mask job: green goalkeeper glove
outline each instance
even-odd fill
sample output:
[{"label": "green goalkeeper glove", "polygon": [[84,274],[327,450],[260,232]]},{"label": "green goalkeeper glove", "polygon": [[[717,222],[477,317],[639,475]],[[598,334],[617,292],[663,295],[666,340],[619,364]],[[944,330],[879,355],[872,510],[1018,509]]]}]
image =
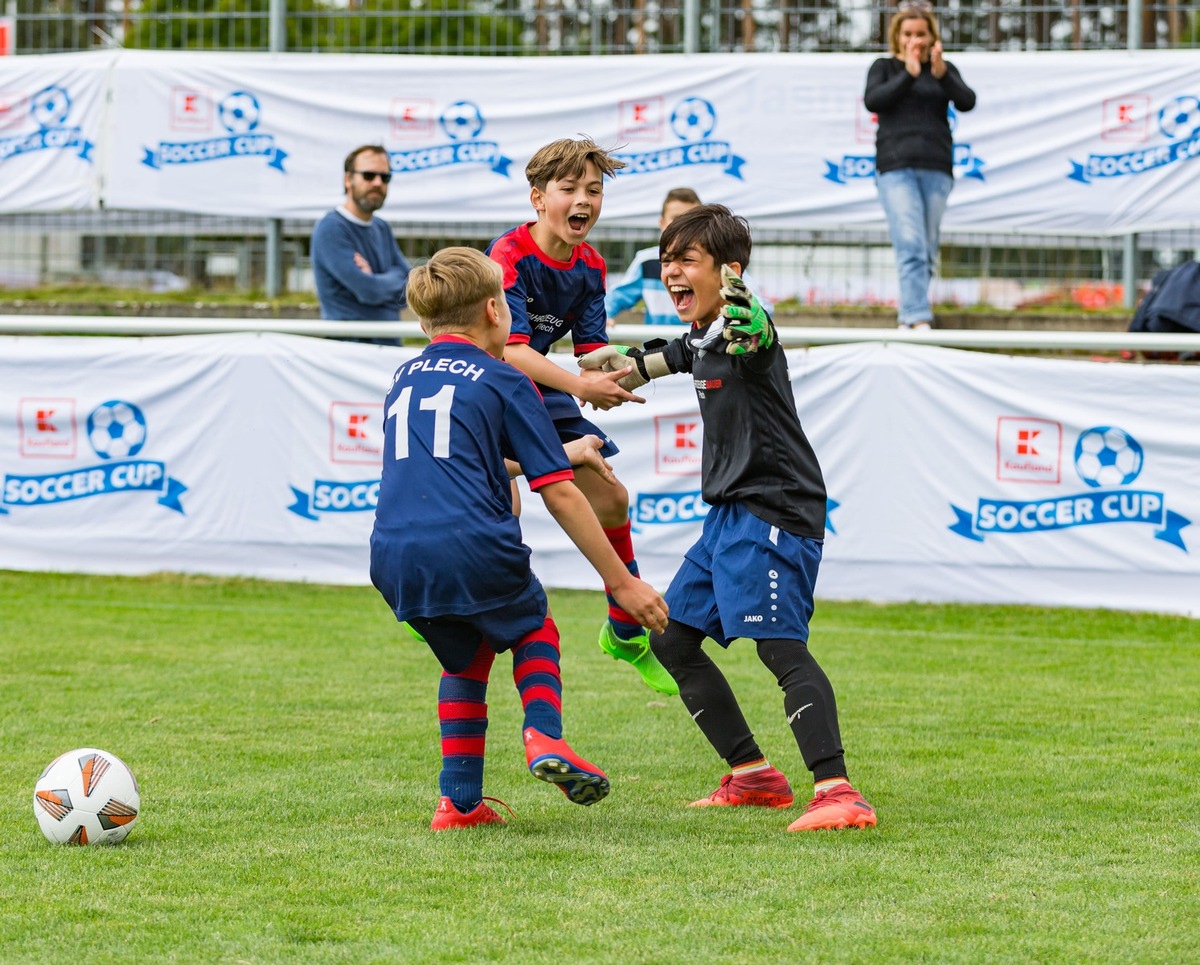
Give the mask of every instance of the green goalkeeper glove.
[{"label": "green goalkeeper glove", "polygon": [[722,307],[721,315],[724,320],[722,335],[729,344],[726,351],[731,355],[745,355],[769,348],[775,339],[775,331],[770,318],[755,295],[750,290],[742,279],[727,265],[721,265],[722,285],[720,295],[726,304]]}]

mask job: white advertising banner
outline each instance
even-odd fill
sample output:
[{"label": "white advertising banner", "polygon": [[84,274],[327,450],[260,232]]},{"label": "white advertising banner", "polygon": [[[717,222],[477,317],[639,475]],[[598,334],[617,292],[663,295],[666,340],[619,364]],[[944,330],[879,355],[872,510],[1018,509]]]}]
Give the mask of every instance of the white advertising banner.
[{"label": "white advertising banner", "polygon": [[99,155],[109,73],[116,58],[111,52],[0,58],[0,213],[95,208],[99,201]]},{"label": "white advertising banner", "polygon": [[[523,168],[536,149],[554,138],[585,133],[616,150],[628,164],[605,195],[604,224],[631,227],[656,226],[663,195],[674,186],[692,185],[706,201],[725,202],[761,229],[826,229],[884,225],[873,181],[875,122],[862,103],[871,54],[759,54],[522,58],[115,51],[105,53],[18,58],[0,64],[0,212],[95,206],[314,220],[340,201],[342,160],[350,148],[379,142],[390,152],[395,178],[386,215],[395,225],[516,223],[531,216]],[[1114,233],[1200,225],[1200,57],[1182,51],[948,54],[979,98],[975,111],[952,115],[957,182],[944,223],[947,228],[1029,232]]]},{"label": "white advertising banner", "polygon": [[[1200,369],[1182,366],[1142,366],[1010,357],[921,346],[865,344],[788,352],[799,411],[824,468],[829,494],[825,556],[817,592],[824,599],[955,601],[1109,607],[1200,614],[1200,557],[1194,521],[1200,516],[1200,488],[1194,484],[1200,433],[1190,402],[1200,397]],[[418,350],[279,335],[215,335],[134,339],[10,337],[0,343],[0,568],[136,574],[167,570],[349,584],[368,584],[368,546],[381,463],[382,401],[393,370]],[[630,494],[635,546],[643,576],[664,589],[708,512],[699,492],[702,432],[691,382],[679,376],[646,387],[647,404],[592,414],[623,450],[611,461]],[[597,578],[534,496],[526,493],[521,523],[538,573],[548,586],[598,588]]]}]

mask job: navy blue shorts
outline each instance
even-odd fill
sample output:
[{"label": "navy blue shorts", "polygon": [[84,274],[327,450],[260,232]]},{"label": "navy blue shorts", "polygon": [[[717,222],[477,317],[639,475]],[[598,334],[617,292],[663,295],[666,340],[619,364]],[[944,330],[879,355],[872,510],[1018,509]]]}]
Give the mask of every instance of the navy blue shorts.
[{"label": "navy blue shorts", "polygon": [[481,643],[485,641],[497,654],[510,650],[529,634],[541,629],[548,613],[548,602],[542,586],[536,577],[532,577],[529,585],[521,595],[500,608],[466,616],[449,616],[432,618],[416,617],[405,622],[424,639],[446,672],[453,674],[460,673],[470,665]]},{"label": "navy blue shorts", "polygon": [[604,431],[581,415],[553,419],[560,440],[564,443],[593,433],[605,443],[599,451],[603,457],[608,458],[616,454],[620,451]]},{"label": "navy blue shorts", "polygon": [[665,596],[672,620],[700,630],[725,648],[734,638],[808,640],[809,624],[814,605],[814,591],[824,542],[787,533],[755,516],[740,503],[714,505],[705,518],[700,539],[689,549]]}]

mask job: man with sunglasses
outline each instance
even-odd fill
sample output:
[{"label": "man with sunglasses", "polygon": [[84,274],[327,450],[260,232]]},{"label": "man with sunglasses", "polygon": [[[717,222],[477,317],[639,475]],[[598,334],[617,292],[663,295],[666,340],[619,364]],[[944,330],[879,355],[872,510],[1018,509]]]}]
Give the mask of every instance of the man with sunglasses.
[{"label": "man with sunglasses", "polygon": [[[311,262],[323,319],[370,321],[398,321],[400,309],[406,306],[405,292],[410,266],[399,248],[389,225],[375,214],[385,203],[392,174],[389,154],[381,145],[362,145],[348,154],[344,163],[344,202],[317,222],[311,241]],[[400,340],[392,338],[357,339],[378,344],[400,344]]]}]

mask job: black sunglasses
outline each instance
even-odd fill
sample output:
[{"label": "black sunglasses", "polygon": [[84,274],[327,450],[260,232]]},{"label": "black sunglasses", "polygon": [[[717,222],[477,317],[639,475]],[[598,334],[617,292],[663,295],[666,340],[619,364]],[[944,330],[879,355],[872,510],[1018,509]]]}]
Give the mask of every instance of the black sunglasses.
[{"label": "black sunglasses", "polygon": [[355,170],[350,173],[358,175],[368,182],[372,182],[377,178],[381,180],[383,184],[389,184],[393,176],[391,173],[385,173],[370,171],[359,171]]}]

